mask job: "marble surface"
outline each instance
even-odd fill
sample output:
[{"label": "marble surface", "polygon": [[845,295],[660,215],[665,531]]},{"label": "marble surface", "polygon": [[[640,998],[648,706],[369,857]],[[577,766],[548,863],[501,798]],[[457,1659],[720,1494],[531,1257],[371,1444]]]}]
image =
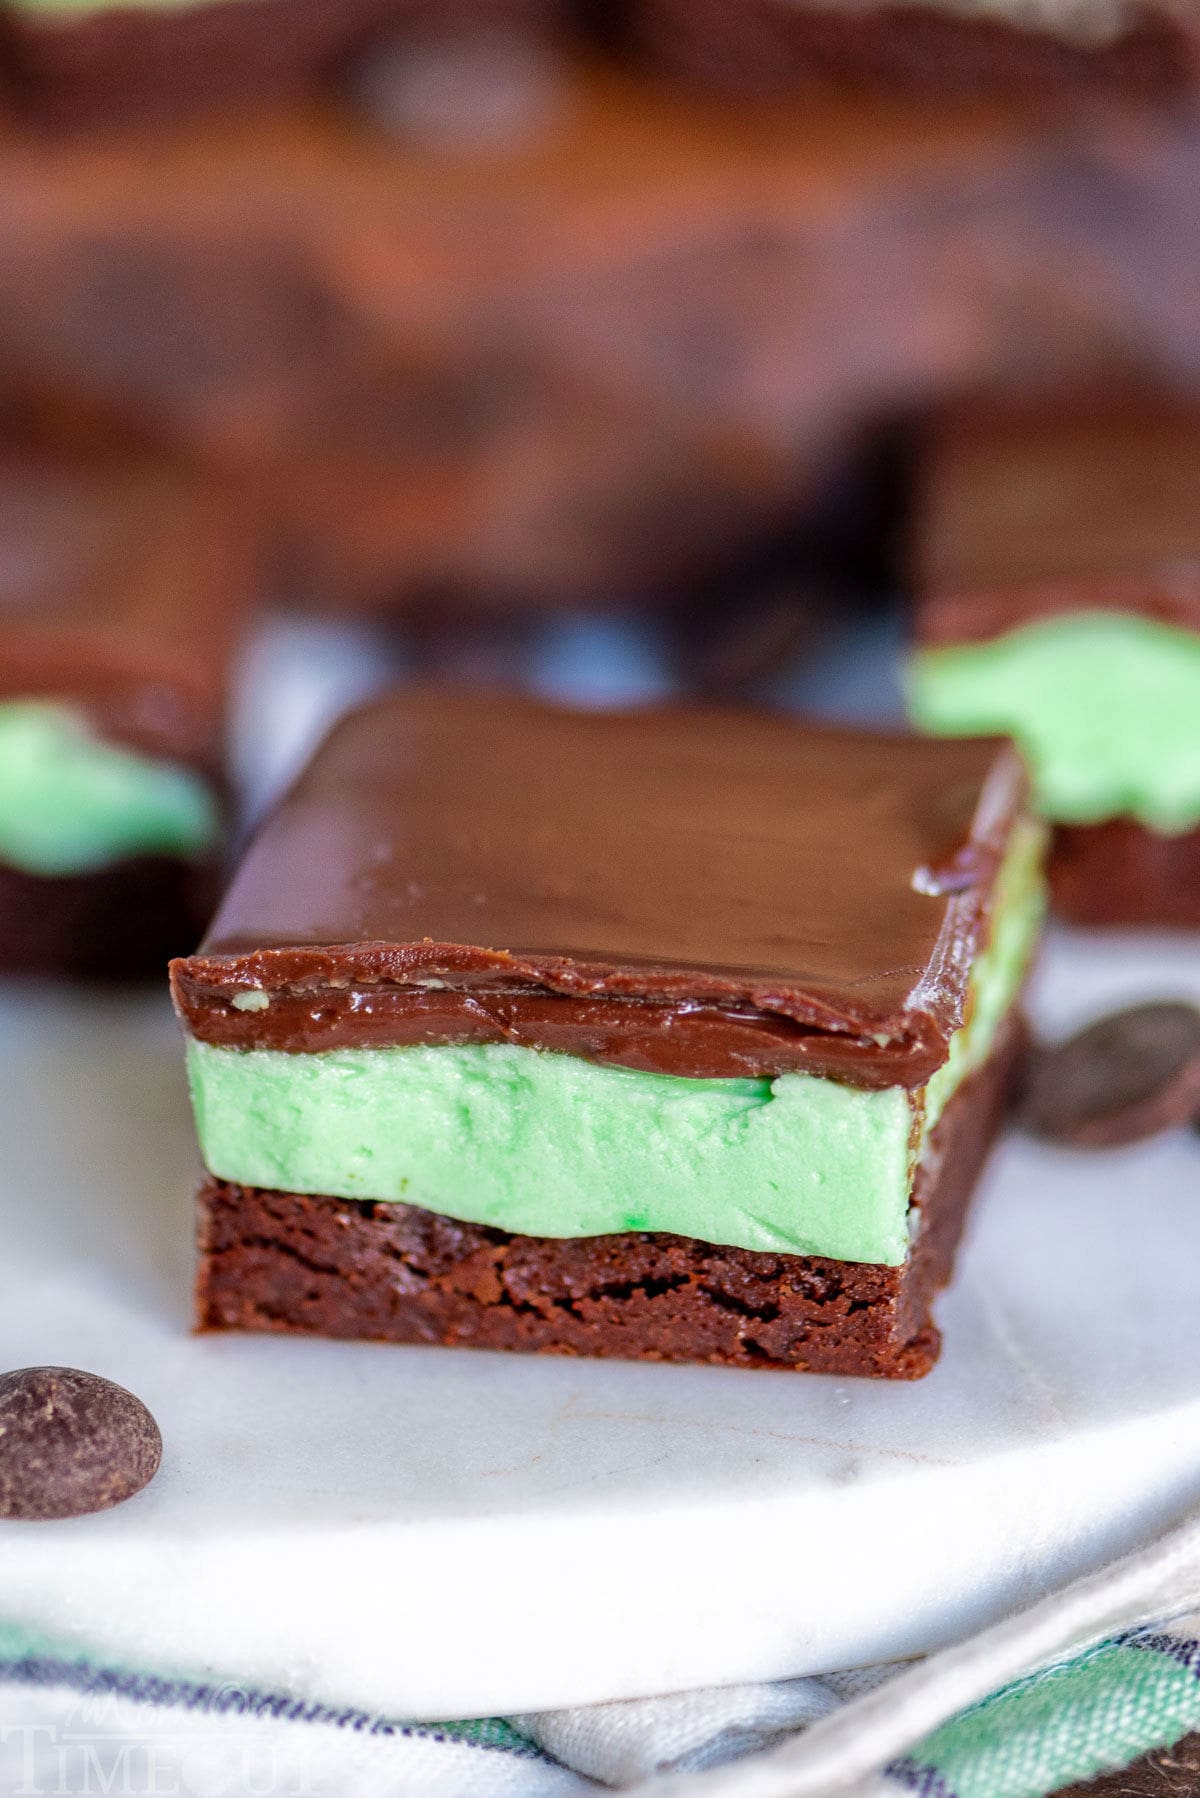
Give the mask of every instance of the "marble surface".
[{"label": "marble surface", "polygon": [[[106,1515],[54,1525],[0,1524],[0,1618],[134,1664],[292,1688],[396,1714],[463,1716],[816,1670],[926,1650],[1134,1541],[1200,1497],[1200,1383],[1195,1294],[1200,1251],[1200,1142],[1181,1133],[1120,1153],[1092,1157],[1009,1138],[988,1175],[957,1281],[942,1305],[945,1357],[925,1383],[898,1386],[780,1374],[495,1357],[467,1352],[189,1335],[190,1195],[196,1168],[173,1021],[158,996],[96,999],[14,986],[0,993],[0,1134],[5,1145],[0,1270],[0,1366],[59,1361],[104,1372],[141,1393],[160,1421],[167,1449],[159,1478],[140,1497]],[[1198,946],[1057,936],[1038,980],[1038,1012],[1060,1028],[1134,994],[1200,992]]]}]

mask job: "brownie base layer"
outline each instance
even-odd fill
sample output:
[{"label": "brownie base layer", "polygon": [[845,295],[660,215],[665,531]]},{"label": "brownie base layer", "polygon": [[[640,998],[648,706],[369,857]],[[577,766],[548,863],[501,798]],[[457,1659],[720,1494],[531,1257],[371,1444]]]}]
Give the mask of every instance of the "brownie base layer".
[{"label": "brownie base layer", "polygon": [[262,102],[312,90],[391,31],[448,35],[494,21],[544,21],[556,8],[557,0],[195,0],[192,4],[132,7],[114,5],[76,19],[48,19],[14,10],[7,23],[0,51],[9,64],[9,91],[16,104],[42,122],[63,126],[125,124],[134,116],[164,122],[228,103]]},{"label": "brownie base layer", "polygon": [[206,925],[217,895],[216,870],[167,857],[147,856],[127,859],[87,874],[44,878],[0,865],[0,972],[102,979],[161,978],[170,957],[195,946]]},{"label": "brownie base layer", "polygon": [[1050,866],[1052,905],[1059,915],[1070,922],[1097,927],[1159,927],[1200,929],[1200,829],[1174,836],[1160,835],[1129,819],[1088,827],[1060,827],[1055,831]]},{"label": "brownie base layer", "polygon": [[1161,97],[1195,88],[1199,71],[1196,35],[1166,8],[1144,7],[1126,30],[1107,43],[1084,44],[1048,31],[1027,29],[994,16],[969,17],[936,3],[852,7],[778,0],[646,0],[633,11],[641,44],[661,63],[708,86],[744,94],[772,95],[811,83],[938,94],[989,91],[1060,93],[1096,89],[1134,97]]},{"label": "brownie base layer", "polygon": [[235,1329],[632,1359],[695,1362],[911,1379],[927,1374],[941,1349],[931,1301],[949,1278],[972,1190],[1002,1116],[1025,1034],[1014,1021],[986,1066],[956,1092],[938,1126],[914,1196],[920,1208],[920,1231],[906,1265],[898,1268],[747,1251],[664,1234],[640,1233],[581,1239],[540,1239],[455,1221],[414,1207],[283,1193],[209,1179],[200,1191],[197,1319],[200,1329]]}]

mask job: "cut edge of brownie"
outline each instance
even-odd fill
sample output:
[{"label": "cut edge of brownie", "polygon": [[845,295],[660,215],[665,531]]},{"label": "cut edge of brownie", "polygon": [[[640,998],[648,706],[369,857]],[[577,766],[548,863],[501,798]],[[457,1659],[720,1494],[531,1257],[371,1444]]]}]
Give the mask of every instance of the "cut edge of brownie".
[{"label": "cut edge of brownie", "polygon": [[1200,929],[1200,828],[1171,835],[1156,832],[1133,819],[1119,818],[1091,825],[1056,826],[1053,834],[1049,870],[1052,907],[1059,916],[1073,923],[1095,927],[1128,927]]},{"label": "cut edge of brownie", "polygon": [[950,1275],[971,1195],[1002,1118],[1024,1041],[1023,1021],[1015,1013],[1007,1020],[988,1059],[952,1096],[936,1128],[913,1191],[920,1222],[909,1259],[900,1268],[755,1252],[665,1234],[639,1233],[576,1239],[533,1238],[454,1220],[416,1207],[269,1191],[207,1178],[199,1194],[198,1328],[300,1333],[331,1337],[646,1360],[694,1362],[915,1380],[930,1371],[941,1347],[931,1303]]},{"label": "cut edge of brownie", "polygon": [[131,856],[84,873],[48,876],[34,874],[0,863],[0,972],[104,980],[159,978],[170,955],[194,944],[208,919],[218,888],[218,870],[213,859],[197,862],[165,855]]}]

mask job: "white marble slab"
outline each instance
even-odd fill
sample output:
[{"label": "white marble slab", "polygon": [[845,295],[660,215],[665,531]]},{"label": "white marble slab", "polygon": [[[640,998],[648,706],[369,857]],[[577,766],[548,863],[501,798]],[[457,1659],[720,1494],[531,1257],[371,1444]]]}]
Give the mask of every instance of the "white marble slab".
[{"label": "white marble slab", "polygon": [[[1134,1541],[1200,1497],[1200,1142],[1181,1133],[1116,1155],[1085,1156],[1008,1140],[991,1169],[956,1285],[942,1306],[946,1353],[930,1379],[912,1387],[764,1373],[509,1358],[462,1352],[188,1335],[193,1152],[173,1022],[159,998],[92,999],[14,987],[0,994],[0,1367],[55,1361],[102,1371],[140,1392],[160,1420],[167,1448],[160,1476],[142,1496],[107,1515],[55,1525],[0,1524],[0,1616],[135,1663],[295,1689],[396,1714],[463,1716],[823,1669],[928,1649]],[[1200,992],[1200,946],[1191,942],[1056,939],[1037,987],[1042,1018],[1062,1027],[1130,996]]]}]

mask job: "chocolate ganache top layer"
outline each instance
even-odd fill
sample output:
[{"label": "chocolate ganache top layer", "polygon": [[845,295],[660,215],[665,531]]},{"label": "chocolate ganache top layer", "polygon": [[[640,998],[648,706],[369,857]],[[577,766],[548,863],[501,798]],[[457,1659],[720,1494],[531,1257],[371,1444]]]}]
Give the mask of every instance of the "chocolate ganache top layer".
[{"label": "chocolate ganache top layer", "polygon": [[926,646],[983,641],[1062,613],[1097,610],[1131,612],[1187,631],[1200,631],[1200,407],[1183,401],[1132,399],[1117,392],[1053,406],[976,407],[945,420],[926,445],[914,535],[914,578],[918,593],[916,636]]},{"label": "chocolate ganache top layer", "polygon": [[93,464],[32,453],[0,454],[0,699],[41,699],[75,706],[101,735],[148,754],[192,764],[215,776],[224,761],[224,717],[232,659],[255,587],[255,551],[222,500],[145,459],[116,457]]},{"label": "chocolate ganache top layer", "polygon": [[209,1043],[303,1052],[349,1046],[510,1041],[636,1068],[709,1078],[810,1070],[866,1086],[922,1083],[944,1058],[949,1037],[962,1021],[970,963],[986,930],[996,870],[1027,785],[1017,753],[1000,742],[869,735],[744,711],[683,707],[610,714],[579,713],[494,694],[418,689],[392,695],[342,719],[251,844],[200,953],[172,965],[175,1001],[191,1033]]}]

